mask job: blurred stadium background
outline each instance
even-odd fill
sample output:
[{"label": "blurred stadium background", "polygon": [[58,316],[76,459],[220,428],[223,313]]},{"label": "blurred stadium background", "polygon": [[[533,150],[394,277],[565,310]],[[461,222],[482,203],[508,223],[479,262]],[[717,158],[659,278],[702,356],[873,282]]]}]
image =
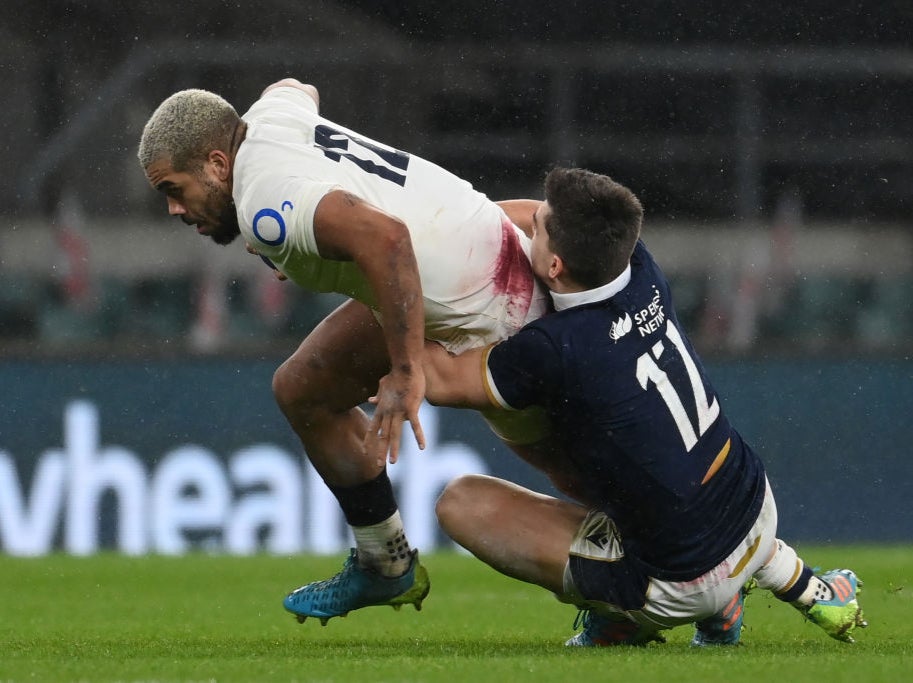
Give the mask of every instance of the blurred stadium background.
[{"label": "blurred stadium background", "polygon": [[[160,100],[179,89],[199,86],[221,93],[243,113],[265,85],[289,74],[318,86],[327,117],[449,168],[495,199],[540,195],[540,181],[552,164],[575,164],[612,175],[637,191],[647,209],[646,239],[672,279],[680,315],[704,357],[722,366],[721,381],[752,436],[788,452],[800,433],[804,449],[829,451],[838,461],[871,448],[887,460],[868,491],[888,511],[902,491],[882,494],[883,482],[911,480],[900,464],[910,428],[902,426],[910,408],[913,268],[913,45],[913,10],[908,2],[655,2],[568,0],[558,7],[515,1],[431,3],[404,0],[313,2],[262,0],[256,3],[197,0],[188,10],[157,2],[46,0],[22,5],[0,25],[0,78],[6,98],[0,136],[6,171],[0,175],[0,366],[8,403],[0,428],[0,446],[16,458],[21,491],[36,473],[35,455],[61,442],[67,397],[88,398],[110,413],[104,442],[126,443],[138,433],[118,390],[85,380],[125,366],[130,373],[181,357],[263,370],[255,383],[268,403],[269,371],[338,300],[280,284],[237,244],[219,251],[165,215],[164,200],[149,189],[134,156],[142,125]],[[913,538],[909,512],[883,537]],[[779,417],[761,418],[792,400],[803,415]],[[858,427],[839,441],[832,424],[855,421]],[[249,429],[284,427],[265,407],[266,418]],[[53,429],[23,428],[45,412]],[[825,514],[809,535],[826,538]],[[784,398],[782,386],[799,384],[805,391]],[[205,440],[175,426],[169,436]],[[29,396],[17,393],[36,371]],[[821,419],[822,440],[807,424]],[[849,384],[860,404],[844,401]]]},{"label": "blurred stadium background", "polygon": [[134,158],[141,125],[164,96],[187,86],[216,90],[244,112],[267,83],[290,74],[319,86],[328,117],[445,165],[496,199],[539,195],[539,182],[552,163],[573,163],[611,174],[636,189],[650,213],[646,233],[676,282],[680,309],[704,353],[909,352],[912,327],[910,206],[913,187],[913,59],[909,3],[812,2],[730,3],[684,2],[567,2],[560,12],[519,2],[303,2],[268,0],[258,4],[204,0],[176,13],[162,3],[48,0],[23,7],[0,27],[0,74],[8,100],[0,133],[7,171],[0,179],[0,345],[9,349],[158,353],[162,345],[226,352],[296,339],[323,314],[324,302],[297,290],[272,286],[258,264],[237,251],[217,255],[165,217],[162,199],[150,191]]}]

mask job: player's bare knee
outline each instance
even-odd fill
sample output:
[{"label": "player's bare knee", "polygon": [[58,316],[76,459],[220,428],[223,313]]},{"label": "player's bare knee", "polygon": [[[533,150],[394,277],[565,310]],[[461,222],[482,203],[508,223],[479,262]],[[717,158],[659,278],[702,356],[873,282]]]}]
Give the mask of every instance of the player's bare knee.
[{"label": "player's bare knee", "polygon": [[478,514],[484,506],[485,501],[484,496],[479,496],[479,488],[484,485],[485,477],[473,474],[460,476],[450,481],[445,487],[438,498],[435,507],[435,512],[440,525],[446,530],[451,527],[457,521],[466,519],[470,512]]},{"label": "player's bare knee", "polygon": [[463,480],[472,475],[465,475],[456,478],[447,483],[438,498],[435,505],[435,512],[439,522],[443,527],[447,528],[447,521],[459,515],[460,507],[465,504],[465,486]]},{"label": "player's bare knee", "polygon": [[302,376],[299,367],[293,367],[288,361],[279,366],[274,373],[272,381],[272,389],[274,397],[279,407],[287,414],[290,410],[300,411],[305,409],[312,402],[309,389],[311,385],[306,376]]}]

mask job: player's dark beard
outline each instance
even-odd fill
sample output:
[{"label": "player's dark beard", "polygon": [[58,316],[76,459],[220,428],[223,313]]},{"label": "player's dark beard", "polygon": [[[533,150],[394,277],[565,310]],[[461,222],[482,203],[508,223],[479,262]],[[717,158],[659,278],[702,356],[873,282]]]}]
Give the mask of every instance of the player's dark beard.
[{"label": "player's dark beard", "polygon": [[233,200],[229,200],[225,205],[219,215],[219,228],[210,235],[211,239],[216,243],[222,245],[230,244],[240,233],[240,229],[238,224],[236,208]]},{"label": "player's dark beard", "polygon": [[206,189],[208,206],[219,207],[216,226],[209,236],[215,243],[222,245],[230,244],[240,233],[235,204],[230,195],[226,197],[221,189],[215,185],[207,184]]}]

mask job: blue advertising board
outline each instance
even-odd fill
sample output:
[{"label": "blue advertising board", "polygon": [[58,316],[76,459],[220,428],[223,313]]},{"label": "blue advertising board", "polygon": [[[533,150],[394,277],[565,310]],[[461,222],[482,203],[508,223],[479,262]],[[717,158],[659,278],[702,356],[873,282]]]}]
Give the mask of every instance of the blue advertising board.
[{"label": "blue advertising board", "polygon": [[[339,552],[352,542],[334,499],[306,461],[301,446],[274,403],[270,388],[275,361],[191,359],[184,360],[0,361],[3,398],[0,414],[0,553],[35,556],[55,552],[90,554],[104,549],[133,554],[156,553],[179,554],[195,550],[241,554],[254,553]],[[913,540],[913,462],[908,449],[913,440],[913,363],[902,361],[770,361],[711,363],[707,365],[731,421],[764,458],[779,503],[781,537],[790,541],[885,542]],[[434,502],[444,484],[458,474],[482,471],[552,494],[548,481],[502,446],[475,412],[425,406],[422,417],[429,447],[420,452],[406,433],[404,453],[390,470],[411,543],[428,550],[450,545],[434,520]]]}]

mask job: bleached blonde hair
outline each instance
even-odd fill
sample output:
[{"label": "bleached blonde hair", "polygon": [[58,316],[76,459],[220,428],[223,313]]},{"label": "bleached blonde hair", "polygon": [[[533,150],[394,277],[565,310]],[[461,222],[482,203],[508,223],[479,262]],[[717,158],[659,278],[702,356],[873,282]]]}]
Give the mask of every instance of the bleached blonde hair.
[{"label": "bleached blonde hair", "polygon": [[233,106],[217,94],[202,89],[190,89],[177,92],[163,101],[152,115],[144,127],[138,150],[138,159],[144,169],[156,160],[167,159],[175,171],[185,171],[193,162],[203,160],[210,151],[217,149],[228,151],[232,137],[240,118]]}]

